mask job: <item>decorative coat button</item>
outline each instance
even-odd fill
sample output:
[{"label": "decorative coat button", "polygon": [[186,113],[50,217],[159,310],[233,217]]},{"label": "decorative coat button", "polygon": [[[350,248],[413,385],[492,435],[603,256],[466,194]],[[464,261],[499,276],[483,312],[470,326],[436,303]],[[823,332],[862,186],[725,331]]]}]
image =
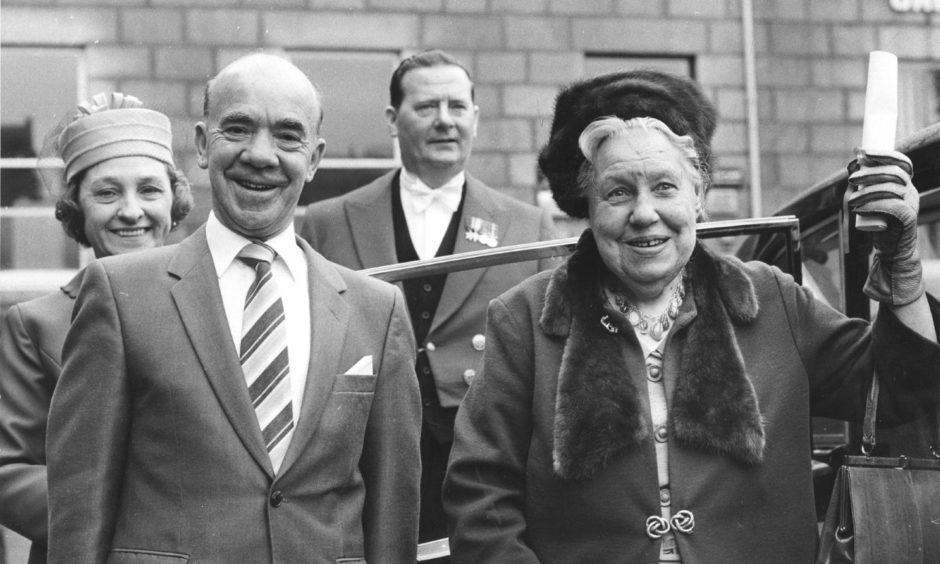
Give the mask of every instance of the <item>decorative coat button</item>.
[{"label": "decorative coat button", "polygon": [[661,506],[665,507],[670,505],[671,501],[671,493],[670,489],[667,485],[666,487],[660,488],[659,494],[659,499]]},{"label": "decorative coat button", "polygon": [[469,385],[476,375],[476,373],[474,369],[467,369],[463,374],[463,378],[466,384]]},{"label": "decorative coat button", "polygon": [[434,343],[428,342],[425,347],[427,351],[432,352],[434,352],[436,349],[436,345],[435,347]]},{"label": "decorative coat button", "polygon": [[657,515],[652,515],[647,518],[645,527],[647,536],[652,539],[659,539],[670,531],[671,528],[670,523],[667,519]]},{"label": "decorative coat button", "polygon": [[423,290],[426,292],[430,292],[432,289],[432,287],[430,283],[425,283],[423,286]]},{"label": "decorative coat button", "polygon": [[271,506],[276,508],[280,506],[284,500],[284,496],[280,490],[276,490],[271,494],[270,498],[270,502]]},{"label": "decorative coat button", "polygon": [[681,510],[671,517],[671,522],[672,526],[675,531],[685,534],[692,534],[695,525],[693,512],[686,510]]},{"label": "decorative coat button", "polygon": [[477,334],[472,337],[471,343],[474,349],[478,351],[483,351],[485,347],[485,336],[482,334]]},{"label": "decorative coat button", "polygon": [[425,311],[421,313],[421,318],[425,320],[429,319],[430,317],[430,312],[426,311]]},{"label": "decorative coat button", "polygon": [[664,443],[668,440],[668,431],[666,425],[659,425],[655,430],[655,439],[657,442]]}]

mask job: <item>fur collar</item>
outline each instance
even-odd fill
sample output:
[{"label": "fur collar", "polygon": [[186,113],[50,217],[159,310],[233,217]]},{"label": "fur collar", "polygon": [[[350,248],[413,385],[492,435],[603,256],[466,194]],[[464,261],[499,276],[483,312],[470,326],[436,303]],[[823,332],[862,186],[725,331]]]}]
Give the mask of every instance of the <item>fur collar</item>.
[{"label": "fur collar", "polygon": [[[640,393],[624,374],[622,350],[629,325],[612,334],[599,321],[607,313],[601,294],[600,279],[609,275],[600,258],[591,230],[586,230],[568,261],[554,271],[546,290],[546,297],[539,324],[547,335],[566,339],[559,373],[555,415],[553,459],[556,474],[563,479],[589,479],[619,453],[636,448],[650,436],[650,422],[641,409]],[[744,464],[761,463],[765,445],[763,422],[753,386],[745,371],[743,359],[735,338],[734,325],[747,325],[757,317],[758,306],[753,284],[736,258],[714,255],[703,246],[697,244],[687,268],[694,305],[687,298],[682,310],[695,309],[697,316],[676,332],[685,333],[679,375],[670,406],[670,437],[683,446],[730,457]]]}]

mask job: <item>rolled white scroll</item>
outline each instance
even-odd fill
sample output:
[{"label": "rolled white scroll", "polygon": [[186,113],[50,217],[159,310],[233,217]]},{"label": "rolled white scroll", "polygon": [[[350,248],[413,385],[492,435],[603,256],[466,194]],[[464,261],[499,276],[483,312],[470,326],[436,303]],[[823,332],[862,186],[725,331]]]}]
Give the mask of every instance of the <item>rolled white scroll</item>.
[{"label": "rolled white scroll", "polygon": [[[897,56],[887,51],[871,51],[869,57],[869,61],[861,149],[867,151],[875,151],[894,150],[897,124]],[[882,218],[867,216],[856,216],[856,228],[863,231],[880,231],[886,229],[886,223]]]}]

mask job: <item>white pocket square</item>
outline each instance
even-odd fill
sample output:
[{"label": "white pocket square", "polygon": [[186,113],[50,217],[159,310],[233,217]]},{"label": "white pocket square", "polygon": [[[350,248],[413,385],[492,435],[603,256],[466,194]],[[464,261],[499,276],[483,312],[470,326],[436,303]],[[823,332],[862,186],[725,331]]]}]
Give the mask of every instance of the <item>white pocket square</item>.
[{"label": "white pocket square", "polygon": [[372,355],[365,355],[343,374],[347,375],[373,375]]}]

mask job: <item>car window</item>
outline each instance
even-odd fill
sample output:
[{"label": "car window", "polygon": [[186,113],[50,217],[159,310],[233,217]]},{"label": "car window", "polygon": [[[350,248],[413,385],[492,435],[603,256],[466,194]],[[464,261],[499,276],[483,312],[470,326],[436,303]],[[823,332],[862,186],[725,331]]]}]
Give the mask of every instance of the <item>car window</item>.
[{"label": "car window", "polygon": [[833,217],[805,234],[802,239],[803,247],[803,284],[812,290],[816,298],[841,311],[843,302],[841,294],[841,260],[838,230],[838,219]]},{"label": "car window", "polygon": [[[838,310],[842,311],[844,302],[841,279],[843,267],[840,246],[838,217],[832,216],[804,231],[801,237],[802,249],[802,257],[803,285],[809,288],[817,298]],[[934,295],[940,295],[940,187],[921,192],[921,200],[918,221],[918,246],[923,264],[925,284],[928,292]],[[775,256],[774,265],[785,269],[785,256]],[[871,305],[872,318],[877,311],[878,304],[872,300]]]},{"label": "car window", "polygon": [[936,296],[940,296],[940,187],[929,192],[922,194],[918,233],[918,246],[923,263],[924,275],[927,291]]}]

